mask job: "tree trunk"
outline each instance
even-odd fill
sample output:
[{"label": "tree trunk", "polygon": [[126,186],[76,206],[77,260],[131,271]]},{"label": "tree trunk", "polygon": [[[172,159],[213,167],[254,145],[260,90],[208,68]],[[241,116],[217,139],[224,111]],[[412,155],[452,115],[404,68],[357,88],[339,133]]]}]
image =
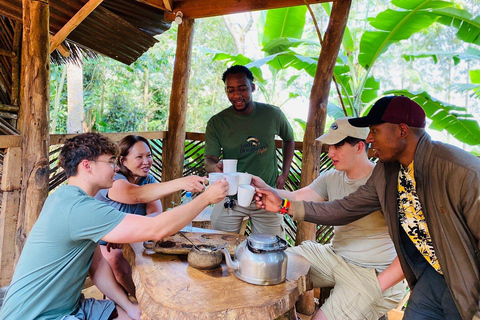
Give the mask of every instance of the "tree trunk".
[{"label": "tree trunk", "polygon": [[67,84],[68,100],[67,123],[67,133],[83,133],[84,129],[84,123],[85,117],[83,97],[83,69],[82,64],[78,65],[74,63],[68,63],[66,67],[67,67]]},{"label": "tree trunk", "polygon": [[49,135],[48,131],[49,117],[50,66],[49,55],[49,6],[48,1],[23,0],[23,29],[22,52],[22,87],[19,129],[23,136],[22,161],[23,174],[17,234],[17,259],[23,247],[26,237],[37,219],[48,193],[49,169],[49,160],[48,156],[49,144]]},{"label": "tree trunk", "polygon": [[[185,153],[185,142],[186,118],[188,99],[188,88],[191,62],[191,58],[194,30],[194,20],[186,19],[179,26],[178,31],[176,55],[173,75],[167,138],[164,144],[164,155],[162,177],[162,181],[169,181],[183,176],[183,168]],[[171,208],[173,203],[180,204],[181,193],[177,192],[163,199],[163,209]]]},{"label": "tree trunk", "polygon": [[[314,140],[324,132],[328,99],[334,69],[346,25],[351,4],[351,0],[334,2],[328,26],[323,43],[310,97],[310,104],[308,117],[303,144],[303,153],[301,183],[301,187],[307,186],[319,175],[319,160],[321,152],[321,143]],[[316,224],[305,222],[300,222],[297,229],[296,244],[297,245],[306,240],[311,240],[315,239],[316,229]],[[301,313],[310,314],[314,313],[313,295],[313,291],[309,291],[303,295],[297,304],[297,308]]]}]

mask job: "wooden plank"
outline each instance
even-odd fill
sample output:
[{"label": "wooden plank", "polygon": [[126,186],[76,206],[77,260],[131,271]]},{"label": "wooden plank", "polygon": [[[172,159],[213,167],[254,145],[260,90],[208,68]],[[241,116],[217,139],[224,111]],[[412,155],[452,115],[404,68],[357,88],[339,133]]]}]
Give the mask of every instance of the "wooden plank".
[{"label": "wooden plank", "polygon": [[[183,23],[178,27],[178,31],[176,55],[172,85],[168,130],[168,134],[163,151],[163,164],[162,181],[167,181],[182,177],[185,153],[185,142],[186,118],[188,99],[188,88],[190,73],[191,60],[194,30],[194,20],[184,19]],[[180,192],[177,192],[164,198],[163,201],[164,209],[170,208],[172,203],[180,203]]]},{"label": "wooden plank", "polygon": [[9,105],[1,104],[0,102],[0,111],[14,112],[18,112],[19,111],[19,107],[14,105]]},{"label": "wooden plank", "polygon": [[0,111],[0,117],[1,117],[5,119],[18,119],[18,115],[13,113],[6,112]]},{"label": "wooden plank", "polygon": [[[175,18],[175,13],[178,11],[182,11],[184,19],[193,19],[217,16],[232,14],[237,13],[255,11],[271,9],[298,6],[305,4],[304,0],[265,0],[261,1],[255,0],[234,0],[212,1],[191,0],[187,1],[173,1],[173,13],[165,12],[165,21],[173,21]],[[310,4],[314,4],[328,2],[332,2],[329,0],[306,0]],[[143,2],[153,6],[156,6],[157,1],[145,0]]]},{"label": "wooden plank", "polygon": [[171,11],[171,9],[166,8],[166,7],[163,0],[135,0],[142,3],[144,3],[153,7],[160,9],[164,11]]},{"label": "wooden plank", "polygon": [[103,0],[91,0],[85,4],[55,35],[50,39],[50,53],[52,53],[68,36],[85,18],[103,2]]},{"label": "wooden plank", "polygon": [[20,147],[22,146],[22,137],[19,135],[0,135],[0,147],[1,149],[5,148]]},{"label": "wooden plank", "polygon": [[22,250],[26,237],[36,220],[40,212],[48,193],[49,169],[48,149],[49,145],[49,114],[50,76],[49,31],[49,5],[47,1],[23,0],[23,29],[22,54],[22,81],[22,95],[19,120],[19,127],[24,137],[22,152],[22,186],[18,224],[17,228],[16,249],[18,253]]},{"label": "wooden plank", "polygon": [[[322,149],[321,143],[315,140],[319,136],[324,133],[329,92],[333,76],[333,71],[341,44],[348,17],[351,4],[351,0],[347,0],[339,2],[334,1],[328,27],[323,41],[317,68],[310,96],[310,105],[305,134],[303,142],[303,152],[301,182],[301,187],[308,186],[318,175],[320,171],[319,161]],[[316,233],[316,224],[305,222],[299,222],[297,227],[296,246],[306,240],[314,240]],[[313,290],[304,294],[297,304],[297,310],[305,314],[312,314],[315,310],[313,299]]]},{"label": "wooden plank", "polygon": [[[165,131],[157,131],[153,132],[135,132],[113,133],[100,133],[106,136],[112,140],[116,142],[122,139],[128,135],[139,135],[144,137],[148,139],[164,139],[167,135]],[[64,144],[66,140],[76,136],[79,134],[51,134],[50,137],[50,145]]]},{"label": "wooden plank", "polygon": [[4,169],[2,177],[1,188],[3,192],[3,196],[0,217],[0,287],[5,286],[9,284],[13,275],[16,253],[15,238],[17,227],[21,189],[21,185],[22,151],[20,147],[6,149],[4,160]]},{"label": "wooden plank", "polygon": [[69,50],[64,43],[61,43],[57,48],[57,49],[62,56],[65,57],[69,57],[71,53],[70,52]]},{"label": "wooden plank", "polygon": [[13,58],[14,57],[16,56],[15,52],[4,49],[1,49],[0,47],[0,55],[1,55]]}]

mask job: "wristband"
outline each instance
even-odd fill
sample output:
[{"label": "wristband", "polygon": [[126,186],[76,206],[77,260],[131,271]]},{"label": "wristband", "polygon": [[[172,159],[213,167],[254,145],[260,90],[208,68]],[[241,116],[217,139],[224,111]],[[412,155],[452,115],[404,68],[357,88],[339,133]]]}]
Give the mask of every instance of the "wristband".
[{"label": "wristband", "polygon": [[287,213],[291,203],[288,199],[284,198],[282,198],[282,204],[280,209],[280,213],[282,214],[286,214]]}]

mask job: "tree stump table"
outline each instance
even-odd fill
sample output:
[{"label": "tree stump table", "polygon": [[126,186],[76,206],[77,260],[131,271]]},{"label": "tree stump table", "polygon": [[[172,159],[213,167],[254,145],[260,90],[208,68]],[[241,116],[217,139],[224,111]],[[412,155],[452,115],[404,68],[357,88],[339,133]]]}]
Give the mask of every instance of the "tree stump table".
[{"label": "tree stump table", "polygon": [[216,319],[221,320],[232,319],[294,319],[293,307],[301,294],[312,287],[308,273],[310,267],[306,259],[300,256],[288,253],[287,281],[279,285],[267,286],[254,285],[242,281],[235,276],[232,270],[228,268],[224,261],[218,268],[211,270],[198,270],[189,266],[185,255],[178,255],[160,254],[144,248],[142,243],[133,243],[124,247],[124,255],[132,266],[137,298],[144,320],[165,319],[171,320],[180,319]]}]

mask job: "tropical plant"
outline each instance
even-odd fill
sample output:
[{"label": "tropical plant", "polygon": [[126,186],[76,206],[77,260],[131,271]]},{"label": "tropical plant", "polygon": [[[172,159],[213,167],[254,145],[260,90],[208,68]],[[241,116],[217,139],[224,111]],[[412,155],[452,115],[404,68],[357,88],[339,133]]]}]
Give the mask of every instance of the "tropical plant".
[{"label": "tropical plant", "polygon": [[[425,93],[411,92],[403,90],[393,90],[379,94],[380,84],[371,74],[376,61],[392,45],[409,38],[413,35],[437,23],[456,28],[456,34],[457,38],[469,44],[480,45],[480,16],[473,18],[471,14],[452,2],[432,0],[395,0],[391,3],[396,6],[397,10],[387,9],[368,21],[374,29],[365,31],[361,37],[359,50],[355,50],[348,27],[343,40],[343,47],[338,59],[334,72],[334,79],[339,89],[339,101],[343,108],[330,105],[330,114],[344,114],[354,116],[361,115],[367,111],[374,100],[380,96],[391,93],[402,93],[410,97],[418,103],[428,109],[427,115],[432,121],[431,127],[437,130],[445,130],[460,141],[472,145],[480,144],[480,128],[477,121],[463,108],[439,101]],[[245,64],[249,67],[259,69],[264,65],[281,70],[288,68],[293,68],[304,71],[313,77],[318,59],[305,56],[300,53],[299,47],[315,44],[317,42],[304,40],[297,36],[301,32],[293,33],[288,37],[284,36],[276,38],[271,37],[269,42],[264,44],[263,50],[269,54],[265,57],[256,61],[251,61],[242,56],[235,56],[224,53],[217,53],[214,58]],[[276,16],[276,20],[284,22],[278,24],[280,30],[285,29],[290,20],[285,19],[287,12],[283,11],[283,18]],[[268,20],[265,20],[263,31],[275,34],[275,29],[265,27]],[[329,4],[323,4],[328,14],[331,9]],[[296,24],[291,27],[303,28],[303,25]],[[280,14],[281,9],[277,9]],[[474,71],[473,76],[477,75]]]}]

